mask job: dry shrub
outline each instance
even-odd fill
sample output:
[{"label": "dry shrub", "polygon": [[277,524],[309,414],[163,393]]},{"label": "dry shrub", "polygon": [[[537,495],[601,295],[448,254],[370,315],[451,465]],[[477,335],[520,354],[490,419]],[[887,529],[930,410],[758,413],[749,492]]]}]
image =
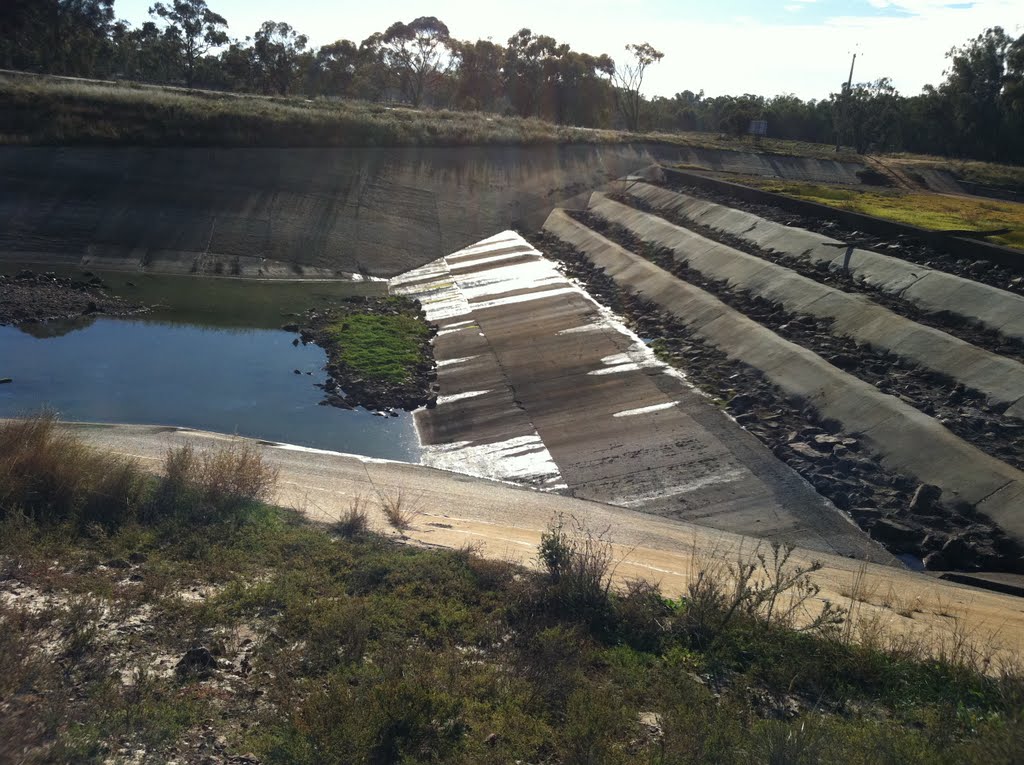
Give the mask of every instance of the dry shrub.
[{"label": "dry shrub", "polygon": [[420,513],[418,507],[406,497],[404,493],[400,491],[378,493],[382,511],[387,521],[393,528],[402,533],[411,528],[413,522]]},{"label": "dry shrub", "polygon": [[55,414],[44,413],[33,417],[0,423],[0,516],[19,511],[40,522],[74,522],[86,525],[100,524],[106,527],[114,527],[132,519],[144,501],[148,488],[147,477],[135,461],[121,456],[105,454],[86,445],[72,431],[61,428]]},{"label": "dry shrub", "polygon": [[354,538],[365,534],[369,528],[369,520],[367,508],[367,501],[359,494],[353,500],[348,509],[342,513],[333,525],[333,530],[341,536],[348,539]]},{"label": "dry shrub", "polygon": [[233,442],[219,449],[199,452],[190,444],[168,450],[165,462],[165,476],[157,492],[151,511],[154,515],[176,517],[199,522],[238,521],[252,505],[268,501],[272,498],[279,471],[266,463],[256,447],[246,442]]}]

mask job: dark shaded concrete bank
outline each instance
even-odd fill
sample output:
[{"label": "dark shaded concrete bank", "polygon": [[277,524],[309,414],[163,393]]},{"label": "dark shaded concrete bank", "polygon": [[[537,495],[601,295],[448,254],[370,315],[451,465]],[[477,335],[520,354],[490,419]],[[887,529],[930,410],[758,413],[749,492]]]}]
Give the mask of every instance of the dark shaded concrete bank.
[{"label": "dark shaded concrete bank", "polygon": [[392,291],[418,297],[429,320],[440,327],[434,346],[440,390],[436,407],[416,412],[426,465],[537,486],[711,527],[787,542],[820,551],[884,561],[891,558],[760,443],[655,356],[648,346],[522,238],[509,230],[392,280]]},{"label": "dark shaded concrete bank", "polygon": [[834,161],[641,144],[389,149],[284,149],[0,147],[0,258],[68,262],[92,267],[281,278],[334,276],[348,273],[389,276],[426,263],[509,226],[538,229],[552,208],[652,162],[681,163],[710,169],[804,180],[856,183],[859,165]]}]

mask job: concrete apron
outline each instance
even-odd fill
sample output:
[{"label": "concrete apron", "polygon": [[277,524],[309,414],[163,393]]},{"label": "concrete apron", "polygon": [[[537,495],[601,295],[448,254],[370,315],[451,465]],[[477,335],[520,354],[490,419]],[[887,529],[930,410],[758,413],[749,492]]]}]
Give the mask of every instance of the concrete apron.
[{"label": "concrete apron", "polygon": [[429,319],[441,328],[434,344],[440,390],[437,407],[416,412],[424,464],[483,477],[526,484],[715,528],[789,543],[814,550],[885,562],[893,559],[755,439],[669,367],[661,363],[641,340],[516,233],[508,231],[391,280],[391,291],[419,298]]}]

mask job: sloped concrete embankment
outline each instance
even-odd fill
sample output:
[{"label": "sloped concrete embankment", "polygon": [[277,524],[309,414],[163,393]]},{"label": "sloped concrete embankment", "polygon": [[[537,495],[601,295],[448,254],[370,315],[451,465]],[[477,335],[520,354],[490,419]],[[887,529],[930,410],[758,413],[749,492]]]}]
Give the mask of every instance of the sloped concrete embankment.
[{"label": "sloped concrete embankment", "polygon": [[[919,324],[872,302],[863,295],[847,293],[795,273],[787,268],[708,239],[656,216],[618,203],[598,192],[592,196],[588,209],[604,219],[621,225],[642,239],[670,249],[677,259],[711,279],[726,281],[731,288],[745,290],[791,311],[833,321],[830,331],[888,351],[921,367],[937,372],[984,394],[993,403],[1007,407],[1009,416],[1024,415],[1024,364],[979,348],[939,330]],[[872,264],[858,258],[858,272],[881,284],[885,274],[876,264],[897,261],[889,274],[910,264],[879,254]],[[643,199],[675,193],[640,185],[629,192]],[[1000,293],[1009,305],[1003,307],[1007,315],[1015,305],[1024,319],[1024,301],[1012,294]],[[793,230],[793,239],[807,243],[804,232]],[[752,236],[756,228],[745,231],[744,238]],[[785,250],[790,253],[799,248],[789,244]],[[717,225],[725,225],[720,217]]]},{"label": "sloped concrete embankment", "polygon": [[933,418],[832,365],[813,352],[784,339],[699,288],[685,282],[601,236],[557,209],[549,217],[544,228],[581,252],[624,289],[641,295],[683,322],[697,337],[757,370],[789,396],[814,408],[822,418],[838,422],[844,431],[854,433],[889,468],[942,489],[944,501],[968,504],[996,522],[1013,539],[1024,542],[1024,474],[957,438]]},{"label": "sloped concrete embankment", "polygon": [[392,280],[391,290],[419,298],[429,319],[440,327],[433,348],[438,367],[438,406],[416,413],[425,464],[482,476],[532,485],[721,529],[874,560],[889,560],[888,555],[774,455],[665,364],[614,316],[556,269],[554,264],[514,232],[505,232]]},{"label": "sloped concrete embankment", "polygon": [[834,270],[844,270],[868,284],[927,310],[951,312],[1016,340],[1024,340],[1024,297],[920,264],[858,247],[848,248],[845,242],[796,227],[786,226],[753,214],[645,183],[616,184],[615,189],[656,209],[677,214],[696,223],[739,238],[759,247],[783,253]]},{"label": "sloped concrete embankment", "polygon": [[553,207],[644,165],[664,161],[796,179],[849,181],[859,167],[838,162],[649,144],[507,147],[335,149],[111,148],[1,147],[0,160],[0,258],[48,262],[58,261],[92,267],[275,278],[320,277],[348,274],[390,276],[424,264],[512,225],[536,230]]}]

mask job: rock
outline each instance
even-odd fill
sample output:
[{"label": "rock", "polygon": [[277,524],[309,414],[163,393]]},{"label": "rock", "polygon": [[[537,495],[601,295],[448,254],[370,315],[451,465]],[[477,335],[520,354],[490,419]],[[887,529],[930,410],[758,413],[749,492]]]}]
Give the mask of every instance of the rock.
[{"label": "rock", "polygon": [[751,394],[738,394],[731,399],[727,404],[732,411],[742,413],[747,411],[756,403],[756,399]]},{"label": "rock", "polygon": [[296,369],[294,369],[293,372],[296,375],[300,375],[302,374],[300,370]]},{"label": "rock", "polygon": [[871,536],[881,542],[904,548],[920,544],[924,537],[923,531],[890,518],[881,518],[871,527]]},{"label": "rock", "polygon": [[6,377],[2,378],[0,378],[0,384],[8,384],[13,382],[12,378]]},{"label": "rock", "polygon": [[924,557],[923,564],[927,570],[940,571],[944,571],[949,570],[950,566],[946,557],[941,551],[933,551]]},{"label": "rock", "polygon": [[993,562],[998,556],[989,544],[983,543],[979,544],[971,541],[963,536],[950,537],[943,547],[941,552],[950,568],[965,570],[977,570],[985,568]]},{"label": "rock", "polygon": [[132,552],[128,557],[129,562],[133,564],[140,564],[146,562],[148,558],[144,553],[138,552]]},{"label": "rock", "polygon": [[801,456],[813,460],[818,460],[827,459],[828,455],[820,451],[809,444],[804,442],[793,442],[788,444],[789,448]]},{"label": "rock", "polygon": [[501,736],[497,733],[492,731],[484,740],[485,745],[493,748],[499,743]]},{"label": "rock", "polygon": [[191,671],[204,672],[209,672],[216,669],[216,660],[208,648],[201,646],[197,646],[188,650],[179,661],[176,666],[176,670],[180,673],[187,673]]},{"label": "rock", "polygon": [[115,558],[107,561],[105,564],[108,568],[125,569],[131,568],[129,561],[122,558]]},{"label": "rock", "polygon": [[942,492],[941,488],[930,484],[922,484],[917,487],[911,500],[909,507],[911,512],[924,514],[929,513],[934,510]]},{"label": "rock", "polygon": [[664,734],[662,718],[661,715],[655,712],[640,712],[637,717],[639,725],[650,739],[658,740],[662,738]]},{"label": "rock", "polygon": [[289,324],[282,325],[281,329],[288,332],[299,332],[300,329],[298,324],[292,323],[287,323]]}]

